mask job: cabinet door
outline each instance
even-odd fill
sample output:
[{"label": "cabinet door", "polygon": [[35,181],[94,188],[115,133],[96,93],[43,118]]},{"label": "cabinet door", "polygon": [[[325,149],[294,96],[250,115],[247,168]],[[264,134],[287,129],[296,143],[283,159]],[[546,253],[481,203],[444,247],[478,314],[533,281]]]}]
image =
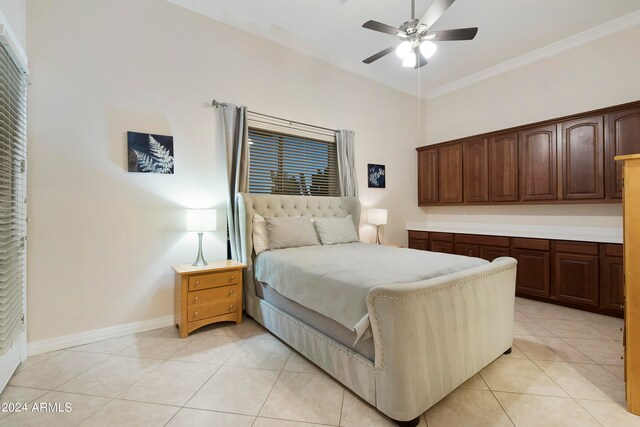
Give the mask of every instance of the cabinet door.
[{"label": "cabinet door", "polygon": [[558,300],[593,306],[599,306],[598,291],[599,276],[598,273],[598,257],[591,255],[560,253],[556,253],[554,257],[555,262],[554,265],[555,270],[554,293]]},{"label": "cabinet door", "polygon": [[490,261],[492,261],[497,258],[502,257],[508,257],[512,255],[509,248],[504,247],[484,246],[480,246],[480,258]]},{"label": "cabinet door", "polygon": [[557,172],[556,149],[556,125],[550,125],[519,132],[519,170],[520,200],[526,201],[541,200],[557,200]]},{"label": "cabinet door", "polygon": [[480,248],[478,245],[463,243],[455,243],[454,250],[455,254],[467,256],[472,257],[480,257]]},{"label": "cabinet door", "polygon": [[486,138],[477,138],[479,139],[468,140],[463,143],[463,165],[464,173],[463,177],[464,189],[464,202],[486,202],[489,200],[488,181],[488,142]]},{"label": "cabinet door", "polygon": [[453,254],[454,250],[453,243],[449,242],[435,241],[431,241],[430,244],[430,250],[433,252],[439,252]]},{"label": "cabinet door", "polygon": [[429,250],[429,241],[427,240],[422,239],[410,238],[409,240],[408,247],[411,249],[425,250]]},{"label": "cabinet door", "polygon": [[489,193],[489,197],[492,202],[507,201],[518,201],[518,136],[517,132],[511,132],[490,137],[488,144]]},{"label": "cabinet door", "polygon": [[517,268],[516,293],[547,297],[550,295],[549,278],[549,252],[521,249],[512,249],[512,255],[518,262]]},{"label": "cabinet door", "polygon": [[444,146],[438,148],[439,176],[439,199],[441,203],[461,203],[463,200],[463,191],[462,180],[463,176],[462,169],[462,143],[457,143]]},{"label": "cabinet door", "polygon": [[640,153],[640,107],[630,109],[611,113],[607,117],[606,150],[606,177],[607,197],[612,198],[622,198],[622,162],[615,162],[614,157],[619,155],[636,154]]},{"label": "cabinet door", "polygon": [[624,271],[623,258],[617,257],[610,257],[608,256],[603,258],[601,266],[600,307],[604,309],[609,309],[621,311],[624,304]]},{"label": "cabinet door", "polygon": [[418,203],[420,206],[434,204],[438,203],[438,152],[437,148],[418,151]]},{"label": "cabinet door", "polygon": [[593,117],[583,118],[563,123],[561,128],[559,160],[561,172],[562,188],[562,199],[595,199],[604,198],[604,116],[595,116]]}]

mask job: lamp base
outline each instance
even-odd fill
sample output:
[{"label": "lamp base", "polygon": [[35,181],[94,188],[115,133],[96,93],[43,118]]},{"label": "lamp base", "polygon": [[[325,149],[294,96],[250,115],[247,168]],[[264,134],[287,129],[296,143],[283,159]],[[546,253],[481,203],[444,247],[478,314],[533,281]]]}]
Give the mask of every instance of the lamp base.
[{"label": "lamp base", "polygon": [[199,231],[198,235],[199,239],[199,247],[197,257],[192,266],[205,266],[209,264],[205,261],[205,260],[202,253],[202,243],[203,233]]},{"label": "lamp base", "polygon": [[376,244],[381,244],[379,231],[380,229],[380,225],[376,225]]}]

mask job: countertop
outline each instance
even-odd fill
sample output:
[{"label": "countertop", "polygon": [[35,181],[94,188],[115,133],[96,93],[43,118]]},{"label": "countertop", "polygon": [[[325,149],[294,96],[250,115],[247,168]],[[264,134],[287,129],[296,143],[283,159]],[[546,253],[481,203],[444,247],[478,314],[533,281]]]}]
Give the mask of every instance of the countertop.
[{"label": "countertop", "polygon": [[623,240],[623,229],[615,227],[556,226],[546,225],[502,224],[481,223],[443,222],[429,221],[427,222],[408,222],[406,226],[407,230],[485,235],[549,239],[622,244]]}]

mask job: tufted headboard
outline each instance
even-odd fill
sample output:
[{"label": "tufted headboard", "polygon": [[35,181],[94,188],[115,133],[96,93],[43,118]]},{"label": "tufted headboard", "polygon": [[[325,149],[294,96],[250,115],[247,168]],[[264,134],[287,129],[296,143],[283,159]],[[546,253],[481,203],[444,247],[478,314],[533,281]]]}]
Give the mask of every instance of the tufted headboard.
[{"label": "tufted headboard", "polygon": [[344,217],[350,214],[352,218],[357,232],[359,227],[361,209],[359,200],[354,197],[293,196],[289,195],[278,195],[238,193],[237,204],[240,223],[241,245],[243,257],[241,261],[247,264],[247,269],[244,275],[244,286],[245,306],[248,314],[255,318],[258,314],[255,300],[256,296],[253,278],[253,262],[254,254],[252,234],[253,215],[257,213],[264,217],[281,217],[310,215],[314,217]]}]

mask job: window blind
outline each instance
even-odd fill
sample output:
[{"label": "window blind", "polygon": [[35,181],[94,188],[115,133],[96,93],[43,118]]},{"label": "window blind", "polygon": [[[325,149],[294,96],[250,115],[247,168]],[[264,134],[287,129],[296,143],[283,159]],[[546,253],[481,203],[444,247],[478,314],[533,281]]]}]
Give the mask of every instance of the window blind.
[{"label": "window blind", "polygon": [[309,138],[305,136],[288,134],[249,126],[250,159],[249,164],[249,192],[254,193],[319,196],[337,196],[339,192],[338,185],[336,140],[332,142]]},{"label": "window blind", "polygon": [[0,44],[0,355],[9,349],[14,339],[23,328],[23,291],[26,278],[25,245],[26,239],[26,76],[15,63],[4,46]]}]

